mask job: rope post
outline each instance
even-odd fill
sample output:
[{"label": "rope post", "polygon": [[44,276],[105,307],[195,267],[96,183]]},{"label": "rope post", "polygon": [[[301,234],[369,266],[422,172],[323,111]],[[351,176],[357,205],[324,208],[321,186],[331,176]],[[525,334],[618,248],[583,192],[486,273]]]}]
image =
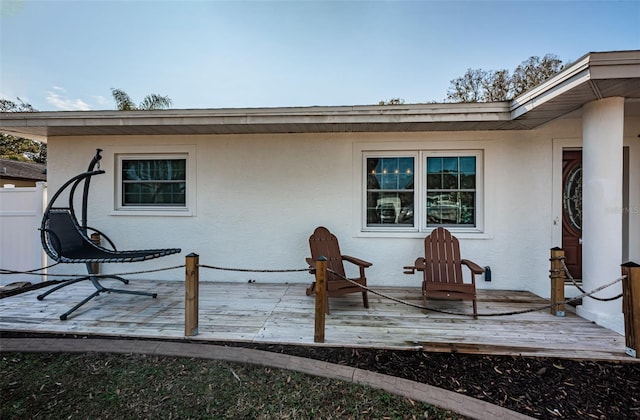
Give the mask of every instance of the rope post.
[{"label": "rope post", "polygon": [[325,318],[327,301],[326,282],[327,258],[322,256],[316,260],[315,279],[315,293],[316,297],[315,302],[315,319],[314,342],[317,343],[324,343],[325,333]]},{"label": "rope post", "polygon": [[185,313],[185,336],[194,336],[198,334],[198,315],[199,293],[199,254],[191,253],[185,257]]},{"label": "rope post", "polygon": [[[99,246],[100,246],[101,240],[101,235],[98,233],[92,233],[90,236],[90,240],[95,244]],[[100,263],[94,262],[95,263],[91,263],[93,273],[96,274],[100,274]]]},{"label": "rope post", "polygon": [[622,282],[623,294],[623,306],[625,330],[625,344],[626,346],[625,353],[634,358],[639,358],[640,346],[640,265],[633,262],[627,262],[621,266],[622,270],[622,274],[627,276]]},{"label": "rope post", "polygon": [[563,261],[565,256],[565,253],[563,249],[556,247],[550,250],[551,255],[550,257],[551,267],[550,271],[551,285],[551,314],[558,316],[565,316],[564,295],[565,274]]}]

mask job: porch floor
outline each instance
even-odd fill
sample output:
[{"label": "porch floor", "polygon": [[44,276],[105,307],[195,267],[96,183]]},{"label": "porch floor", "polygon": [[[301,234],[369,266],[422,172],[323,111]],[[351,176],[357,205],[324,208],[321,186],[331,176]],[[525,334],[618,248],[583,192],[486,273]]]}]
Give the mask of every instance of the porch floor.
[{"label": "porch floor", "polygon": [[[555,317],[547,309],[523,314],[474,318],[465,316],[428,312],[369,293],[370,309],[364,309],[360,293],[330,299],[331,314],[326,317],[324,346],[341,346],[413,349],[431,351],[572,358],[579,359],[635,361],[625,354],[625,338],[620,335],[577,316],[567,308],[566,317]],[[0,300],[0,331],[78,334],[163,339],[184,339],[184,281],[167,281],[133,280],[125,289],[158,292],[158,298],[120,294],[102,294],[79,309],[63,322],[58,317],[95,290],[89,282],[82,282],[53,293],[42,301],[35,299],[44,289],[27,292]],[[187,338],[202,341],[234,341],[304,345],[321,345],[314,343],[314,323],[315,299],[305,295],[306,284],[200,282],[198,335]],[[549,301],[527,292],[478,290],[478,314],[514,312],[548,305]],[[386,295],[418,305],[422,303],[419,288],[400,288],[383,287],[374,289]],[[471,314],[471,301],[429,301],[429,307]]]}]

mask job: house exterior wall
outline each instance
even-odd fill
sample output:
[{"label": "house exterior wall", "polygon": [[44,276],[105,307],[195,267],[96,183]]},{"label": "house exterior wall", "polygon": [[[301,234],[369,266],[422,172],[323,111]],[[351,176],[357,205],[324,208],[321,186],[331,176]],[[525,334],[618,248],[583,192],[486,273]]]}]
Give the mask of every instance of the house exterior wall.
[{"label": "house exterior wall", "polygon": [[[121,249],[182,247],[182,254],[148,262],[105,267],[103,272],[119,272],[171,266],[183,263],[185,255],[191,252],[199,254],[201,264],[232,268],[271,269],[304,268],[309,251],[307,239],[316,226],[324,225],[339,237],[342,252],[373,262],[373,266],[366,271],[370,286],[420,286],[419,276],[404,275],[402,269],[422,254],[422,241],[427,233],[397,233],[361,232],[364,176],[362,151],[445,150],[481,150],[483,158],[483,232],[454,233],[461,241],[462,257],[492,268],[492,282],[478,278],[478,288],[528,290],[542,296],[549,296],[549,248],[561,245],[556,242],[554,169],[557,140],[581,143],[581,118],[569,117],[530,131],[383,133],[264,134],[242,135],[53,137],[48,140],[48,184],[53,192],[70,177],[85,170],[97,147],[103,149],[102,168],[108,173],[93,178],[90,198],[89,224],[107,233]],[[190,215],[124,215],[114,210],[116,153],[152,153],[156,151],[182,152],[191,151],[194,177],[187,186],[196,193]],[[201,281],[309,282],[313,278],[307,273],[252,273],[201,269]],[[135,277],[182,280],[183,272],[174,270]],[[636,167],[632,172],[632,209],[638,201],[638,171]],[[630,255],[640,255],[638,239],[630,234]],[[638,156],[638,142],[628,138],[631,148],[631,161]],[[631,214],[631,230],[639,227],[638,214]],[[71,267],[55,268],[68,273]]]}]

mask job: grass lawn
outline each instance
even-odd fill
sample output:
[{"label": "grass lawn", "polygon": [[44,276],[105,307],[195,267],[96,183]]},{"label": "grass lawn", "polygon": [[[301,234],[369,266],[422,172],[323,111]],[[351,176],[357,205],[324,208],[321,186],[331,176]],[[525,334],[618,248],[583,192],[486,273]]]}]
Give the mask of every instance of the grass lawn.
[{"label": "grass lawn", "polygon": [[462,417],[426,404],[370,388],[336,380],[315,377],[295,372],[261,366],[200,359],[137,355],[83,354],[39,354],[5,353],[0,356],[0,396],[1,402],[0,419],[55,418],[128,419],[139,418],[170,419],[174,418],[293,419],[458,419]]}]

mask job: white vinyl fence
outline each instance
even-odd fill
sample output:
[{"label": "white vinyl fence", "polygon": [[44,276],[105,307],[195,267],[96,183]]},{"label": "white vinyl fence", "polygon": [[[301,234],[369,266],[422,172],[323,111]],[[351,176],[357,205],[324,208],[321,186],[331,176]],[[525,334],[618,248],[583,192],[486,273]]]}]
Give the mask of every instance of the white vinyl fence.
[{"label": "white vinyl fence", "polygon": [[[45,266],[47,261],[41,245],[39,228],[44,210],[47,202],[46,182],[38,182],[36,187],[22,187],[16,188],[8,187],[0,188],[0,269],[22,271],[36,269]],[[33,283],[41,281],[41,277],[30,275],[14,275],[0,274],[0,286],[19,281],[29,281]]]}]

